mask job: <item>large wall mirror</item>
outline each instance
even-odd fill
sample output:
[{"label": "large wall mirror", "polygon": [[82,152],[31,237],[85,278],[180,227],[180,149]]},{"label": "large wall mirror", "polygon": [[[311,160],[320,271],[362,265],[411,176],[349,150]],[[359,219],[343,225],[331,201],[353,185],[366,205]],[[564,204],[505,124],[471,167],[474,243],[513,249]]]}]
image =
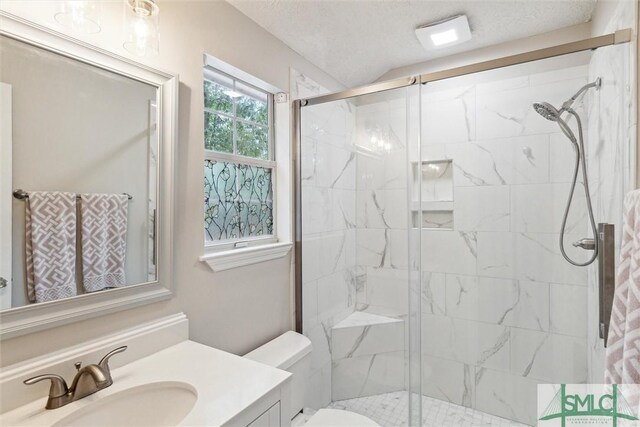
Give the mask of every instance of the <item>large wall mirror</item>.
[{"label": "large wall mirror", "polygon": [[97,49],[2,13],[0,20],[0,333],[4,338],[169,297],[171,293],[171,223],[177,78]]}]

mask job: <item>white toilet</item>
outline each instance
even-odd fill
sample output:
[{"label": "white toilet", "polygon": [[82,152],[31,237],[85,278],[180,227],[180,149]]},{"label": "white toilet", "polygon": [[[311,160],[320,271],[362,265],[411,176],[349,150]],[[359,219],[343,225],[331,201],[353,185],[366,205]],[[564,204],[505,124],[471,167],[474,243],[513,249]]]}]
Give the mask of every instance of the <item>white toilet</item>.
[{"label": "white toilet", "polygon": [[[306,383],[310,369],[312,346],[310,340],[306,337],[293,331],[289,331],[247,354],[244,357],[293,373],[291,388],[291,409],[290,418],[292,419],[302,410],[305,401]],[[380,427],[377,423],[364,416],[349,411],[332,409],[320,409],[305,423],[303,427]]]}]

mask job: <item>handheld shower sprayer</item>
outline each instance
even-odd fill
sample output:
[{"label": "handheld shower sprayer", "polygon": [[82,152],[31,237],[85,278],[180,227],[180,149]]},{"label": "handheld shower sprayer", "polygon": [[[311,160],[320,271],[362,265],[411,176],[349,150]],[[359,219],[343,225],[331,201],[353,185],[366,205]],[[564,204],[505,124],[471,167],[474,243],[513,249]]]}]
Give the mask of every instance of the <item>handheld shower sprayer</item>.
[{"label": "handheld shower sprayer", "polygon": [[[600,89],[601,85],[601,78],[597,78],[595,81],[588,84],[579,89],[573,96],[563,103],[559,110],[547,102],[537,102],[532,105],[536,112],[546,119],[557,123],[564,134],[572,143],[576,151],[576,155],[573,174],[573,178],[561,226],[559,242],[562,255],[568,262],[576,266],[586,266],[592,263],[597,258],[599,249],[598,245],[597,230],[594,218],[590,195],[586,165],[582,124],[580,117],[572,107],[575,101],[586,91],[591,88]],[[582,239],[572,245],[574,246],[594,250],[592,255],[586,262],[578,262],[571,259],[566,253],[564,246],[564,236],[569,212],[573,198],[577,181],[577,177],[580,166],[582,166],[582,173],[589,220],[592,231],[593,239]],[[564,112],[573,116],[576,120],[578,131],[578,137],[577,139],[572,129],[561,116]]]},{"label": "handheld shower sprayer", "polygon": [[557,110],[554,106],[546,102],[537,102],[533,104],[533,106],[536,112],[548,120],[552,121],[557,122],[559,126],[563,132],[570,140],[573,144],[577,144],[577,141],[573,132],[566,122],[560,117],[561,112]]}]

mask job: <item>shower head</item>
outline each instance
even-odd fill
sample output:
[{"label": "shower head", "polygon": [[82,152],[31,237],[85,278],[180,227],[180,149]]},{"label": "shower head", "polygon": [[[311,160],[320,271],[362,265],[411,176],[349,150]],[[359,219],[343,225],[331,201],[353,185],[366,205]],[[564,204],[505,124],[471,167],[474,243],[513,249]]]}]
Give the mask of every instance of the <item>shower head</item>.
[{"label": "shower head", "polygon": [[537,102],[533,104],[534,110],[543,117],[548,120],[553,121],[557,121],[561,113],[552,105],[546,102]]},{"label": "shower head", "polygon": [[533,107],[536,112],[546,119],[558,123],[559,126],[564,134],[570,139],[572,143],[576,144],[576,139],[574,133],[568,125],[560,116],[564,109],[558,110],[552,105],[550,103],[541,101],[543,102],[537,102],[533,104]]}]

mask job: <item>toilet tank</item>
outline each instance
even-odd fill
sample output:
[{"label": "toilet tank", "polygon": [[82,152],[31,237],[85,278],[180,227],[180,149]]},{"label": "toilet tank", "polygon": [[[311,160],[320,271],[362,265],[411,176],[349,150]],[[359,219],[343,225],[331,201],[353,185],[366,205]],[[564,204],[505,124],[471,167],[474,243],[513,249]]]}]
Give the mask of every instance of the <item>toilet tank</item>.
[{"label": "toilet tank", "polygon": [[300,334],[293,331],[289,331],[245,355],[245,357],[264,364],[292,373],[291,394],[291,411],[290,418],[295,417],[303,408],[310,369],[312,345],[308,338]]}]

